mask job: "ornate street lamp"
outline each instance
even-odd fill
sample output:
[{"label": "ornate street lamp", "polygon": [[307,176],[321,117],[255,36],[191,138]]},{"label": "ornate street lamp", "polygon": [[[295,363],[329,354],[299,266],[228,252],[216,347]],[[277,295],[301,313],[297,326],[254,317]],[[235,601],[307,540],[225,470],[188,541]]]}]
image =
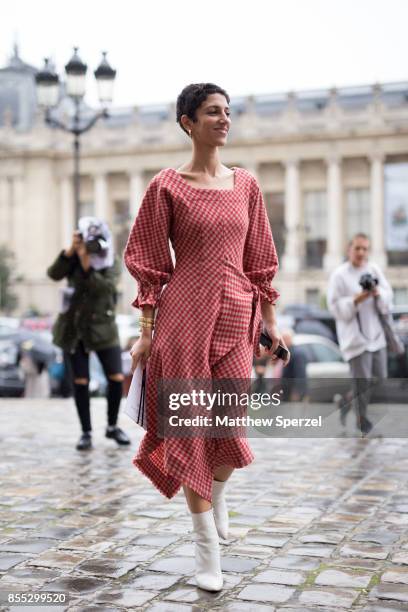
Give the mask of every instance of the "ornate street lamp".
[{"label": "ornate street lamp", "polygon": [[114,80],[116,76],[116,70],[112,69],[108,62],[106,58],[107,53],[103,51],[102,56],[102,60],[98,68],[94,71],[94,75],[96,79],[98,88],[99,99],[103,107],[105,105],[111,104],[113,96],[113,88]]},{"label": "ornate street lamp", "polygon": [[86,87],[86,81],[87,65],[83,63],[78,54],[78,48],[74,46],[74,54],[65,66],[66,80],[66,95],[74,102],[75,112],[71,123],[67,124],[51,116],[51,110],[60,103],[60,83],[59,78],[46,57],[43,69],[36,74],[37,97],[39,105],[45,109],[45,120],[48,125],[61,129],[74,135],[74,187],[75,221],[78,222],[80,206],[80,136],[92,128],[100,118],[109,116],[107,108],[112,101],[113,93],[113,87],[116,75],[116,71],[108,64],[105,51],[100,64],[94,73],[96,79],[101,110],[95,114],[85,122],[81,121],[81,114],[80,110],[81,102],[85,95]]}]

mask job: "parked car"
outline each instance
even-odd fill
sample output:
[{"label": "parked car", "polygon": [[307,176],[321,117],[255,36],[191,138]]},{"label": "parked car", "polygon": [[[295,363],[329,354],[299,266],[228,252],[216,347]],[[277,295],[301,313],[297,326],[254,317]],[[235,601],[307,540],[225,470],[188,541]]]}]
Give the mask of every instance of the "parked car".
[{"label": "parked car", "polygon": [[0,335],[0,397],[22,397],[24,394],[25,383],[24,385],[24,377],[18,365],[18,349],[16,343],[7,338],[2,338]]},{"label": "parked car", "polygon": [[305,334],[312,334],[321,335],[337,343],[337,338],[335,320],[329,311],[305,304],[292,304],[285,307],[282,314],[293,318],[293,328],[295,332]]},{"label": "parked car", "polygon": [[[311,401],[332,401],[336,393],[344,394],[351,387],[351,377],[348,364],[344,361],[338,346],[333,342],[320,336],[306,335],[299,334],[294,336],[294,344],[302,347],[307,359],[307,374],[309,382],[310,395]],[[408,376],[401,376],[403,367],[408,365],[408,343],[405,342],[405,355],[398,357],[389,355],[389,378],[373,388],[371,402],[396,403],[405,403],[408,390]]]},{"label": "parked car", "polygon": [[[49,346],[49,350],[53,352],[53,357],[47,365],[50,382],[51,395],[57,397],[69,397],[72,393],[72,385],[62,350],[52,344],[52,334],[48,331],[29,332],[21,328],[16,328],[3,335],[0,335],[0,397],[23,397],[25,390],[25,379],[20,364],[20,349],[21,339],[30,333],[32,337],[38,337],[43,348]],[[90,359],[90,394],[95,395],[104,395],[106,390],[106,381],[101,366],[93,352]]]},{"label": "parked car", "polygon": [[[306,369],[308,381],[308,393],[311,401],[318,402],[332,402],[335,395],[339,393],[343,395],[351,388],[352,382],[348,363],[344,361],[339,348],[336,343],[322,336],[305,334],[294,334],[293,344],[301,348],[306,358],[307,364]],[[371,402],[405,403],[408,392],[408,377],[396,377],[391,371],[388,379],[375,387],[372,393]],[[394,363],[396,359],[401,360],[408,364],[408,344],[407,342],[405,355],[400,358],[390,357],[390,363]],[[267,379],[272,377],[271,370],[268,369],[265,375]]]},{"label": "parked car", "polygon": [[44,336],[44,332],[36,332],[18,327],[3,333],[0,337],[0,395],[4,397],[19,397],[25,394],[27,381],[31,381],[28,385],[29,393],[34,393],[33,380],[39,381],[34,377],[42,375],[45,382],[43,389],[46,389],[47,378],[46,373],[41,375],[55,357],[56,351],[48,337]]},{"label": "parked car", "polygon": [[331,402],[336,393],[345,393],[350,387],[350,375],[349,366],[344,360],[337,344],[327,338],[319,335],[303,334],[295,334],[293,341],[294,346],[300,347],[306,358],[307,363],[306,370],[308,381],[308,393],[311,401]]},{"label": "parked car", "polygon": [[20,321],[18,318],[2,316],[0,318],[0,338],[5,335],[7,335],[18,329],[20,325]]},{"label": "parked car", "polygon": [[[287,319],[292,318],[292,325],[288,325],[298,334],[305,335],[323,336],[332,341],[337,345],[338,344],[334,318],[329,312],[312,306],[297,304],[288,306],[284,309],[283,314]],[[405,355],[397,357],[390,354],[388,356],[388,374],[390,378],[403,378],[408,379],[408,307],[404,306],[398,306],[393,308],[392,312],[396,330],[405,344]]]}]

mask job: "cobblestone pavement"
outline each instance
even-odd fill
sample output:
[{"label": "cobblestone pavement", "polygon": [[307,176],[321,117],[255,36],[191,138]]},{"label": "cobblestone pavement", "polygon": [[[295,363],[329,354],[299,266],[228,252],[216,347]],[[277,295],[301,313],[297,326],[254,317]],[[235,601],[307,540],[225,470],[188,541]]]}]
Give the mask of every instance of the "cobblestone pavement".
[{"label": "cobblestone pavement", "polygon": [[94,451],[77,453],[78,426],[72,400],[1,400],[0,405],[1,498],[0,559],[0,591],[70,592],[69,605],[48,607],[0,606],[1,610],[95,611],[144,610],[151,612],[183,612],[205,610],[260,612],[278,610],[289,612],[356,610],[367,612],[408,610],[408,441],[404,439],[251,439],[256,460],[250,467],[234,472],[227,494],[231,515],[231,540],[221,546],[225,586],[219,594],[209,594],[194,587],[191,524],[182,493],[169,501],[159,494],[131,463],[142,431],[122,414],[121,425],[132,437],[132,447],[118,448],[115,442],[104,437],[105,402],[93,399]]}]

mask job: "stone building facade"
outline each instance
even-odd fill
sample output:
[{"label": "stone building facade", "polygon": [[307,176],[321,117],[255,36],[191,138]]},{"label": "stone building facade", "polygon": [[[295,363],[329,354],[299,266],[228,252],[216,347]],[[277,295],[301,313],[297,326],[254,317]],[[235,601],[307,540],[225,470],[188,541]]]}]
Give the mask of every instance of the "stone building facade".
[{"label": "stone building facade", "polygon": [[[304,302],[323,306],[328,273],[343,260],[348,239],[356,231],[365,231],[372,239],[372,258],[383,267],[394,289],[397,304],[408,304],[408,83],[390,83],[381,85],[354,87],[232,99],[231,104],[232,124],[227,146],[222,151],[223,164],[248,168],[257,178],[262,188],[280,259],[280,268],[275,284],[281,294],[281,305]],[[14,59],[0,73],[0,244],[6,244],[15,252],[17,269],[24,279],[17,287],[20,312],[33,305],[44,312],[56,313],[58,306],[58,286],[46,278],[46,268],[62,247],[68,245],[75,226],[72,177],[73,169],[71,136],[45,126],[40,110],[25,109],[22,101],[19,112],[6,106],[4,94],[6,82],[9,99],[12,70],[23,72],[27,88],[33,76],[32,68],[20,61],[15,50]],[[81,214],[94,214],[108,221],[114,232],[117,251],[122,252],[149,179],[163,167],[177,167],[189,158],[190,141],[175,122],[175,108],[173,104],[153,107],[113,108],[109,119],[104,120],[82,137],[81,182]],[[136,284],[124,270],[118,311],[131,312],[130,304],[137,292]],[[69,115],[69,107],[60,111]]]}]

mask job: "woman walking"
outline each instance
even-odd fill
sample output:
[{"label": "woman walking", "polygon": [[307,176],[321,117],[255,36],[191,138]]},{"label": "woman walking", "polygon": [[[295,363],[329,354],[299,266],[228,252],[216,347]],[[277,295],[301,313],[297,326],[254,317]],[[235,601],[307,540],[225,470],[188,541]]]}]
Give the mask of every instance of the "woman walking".
[{"label": "woman walking", "polygon": [[[229,95],[211,82],[186,86],[177,99],[177,122],[192,140],[192,159],[177,169],[164,168],[150,182],[130,234],[124,255],[126,266],[139,283],[139,293],[132,305],[143,310],[141,336],[131,349],[133,368],[139,363],[147,366],[146,386],[147,430],[133,462],[166,497],[172,498],[182,486],[191,513],[195,537],[196,582],[202,589],[217,591],[223,587],[218,537],[228,538],[228,512],[225,500],[225,484],[235,468],[242,468],[253,461],[254,456],[245,437],[211,438],[204,436],[193,437],[157,436],[157,418],[158,382],[165,379],[189,381],[193,379],[250,379],[253,354],[260,356],[259,339],[263,319],[265,329],[273,341],[271,353],[283,342],[276,325],[274,305],[280,294],[270,285],[278,268],[278,260],[262,195],[256,179],[243,168],[227,168],[220,162],[219,147],[225,145],[230,126]],[[176,255],[176,267],[171,258],[169,237]]]}]

